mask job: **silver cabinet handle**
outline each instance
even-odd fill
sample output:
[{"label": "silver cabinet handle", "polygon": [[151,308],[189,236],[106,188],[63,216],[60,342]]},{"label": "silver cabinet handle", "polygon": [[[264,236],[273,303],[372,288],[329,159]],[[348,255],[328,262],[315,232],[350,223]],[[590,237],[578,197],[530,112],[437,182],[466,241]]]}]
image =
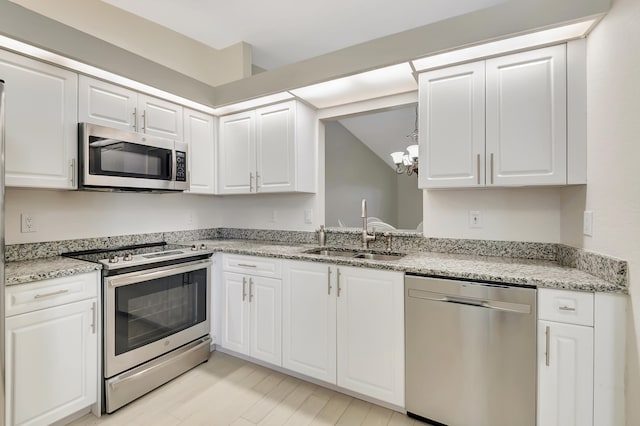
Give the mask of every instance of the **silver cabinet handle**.
[{"label": "silver cabinet handle", "polygon": [[546,366],[550,366],[550,327],[546,325],[546,329],[545,333],[546,337],[546,341],[545,356]]},{"label": "silver cabinet handle", "polygon": [[252,278],[249,278],[249,301],[251,304],[253,297],[253,286],[254,284]]},{"label": "silver cabinet handle", "polygon": [[43,298],[50,297],[67,293],[70,291],[67,289],[63,289],[61,290],[60,290],[48,293],[40,294],[36,294],[34,297],[34,299],[39,299]]},{"label": "silver cabinet handle", "polygon": [[337,297],[340,297],[341,291],[340,279],[341,273],[339,268],[337,268]]},{"label": "silver cabinet handle", "polygon": [[478,185],[481,183],[480,172],[480,154],[477,154],[477,183]]},{"label": "silver cabinet handle", "polygon": [[251,172],[249,173],[250,177],[249,186],[249,191],[252,192],[253,192],[253,173]]},{"label": "silver cabinet handle", "polygon": [[242,301],[244,302],[246,298],[246,277],[243,277],[242,282]]},{"label": "silver cabinet handle", "polygon": [[133,128],[136,129],[137,129],[138,125],[137,108],[134,108],[133,111]]},{"label": "silver cabinet handle", "polygon": [[92,334],[96,334],[96,330],[97,312],[97,307],[96,302],[93,302],[91,309],[92,313],[92,322],[91,324]]},{"label": "silver cabinet handle", "polygon": [[258,266],[256,265],[250,264],[238,263],[237,266],[242,267],[255,268]]},{"label": "silver cabinet handle", "polygon": [[332,294],[331,293],[332,286],[331,285],[331,268],[329,265],[328,269],[327,282],[328,291],[328,295]]},{"label": "silver cabinet handle", "polygon": [[259,182],[260,176],[260,175],[257,171],[255,176],[256,182],[256,191],[257,193],[260,186]]},{"label": "silver cabinet handle", "polygon": [[574,311],[577,309],[573,307],[571,307],[564,305],[565,306],[560,306],[558,309],[562,311]]},{"label": "silver cabinet handle", "polygon": [[146,110],[143,110],[142,117],[142,130],[146,130],[146,123],[147,119],[146,114]]},{"label": "silver cabinet handle", "polygon": [[492,152],[490,155],[490,183],[493,184],[494,184],[494,155]]},{"label": "silver cabinet handle", "polygon": [[70,178],[71,186],[73,189],[76,185],[76,160],[74,157],[70,162]]}]

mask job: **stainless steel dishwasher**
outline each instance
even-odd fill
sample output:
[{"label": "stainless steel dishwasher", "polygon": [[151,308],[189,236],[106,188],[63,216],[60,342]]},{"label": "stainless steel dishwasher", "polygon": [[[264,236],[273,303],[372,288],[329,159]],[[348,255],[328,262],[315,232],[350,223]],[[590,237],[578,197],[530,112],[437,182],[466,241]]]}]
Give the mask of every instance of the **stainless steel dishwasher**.
[{"label": "stainless steel dishwasher", "polygon": [[472,282],[407,275],[405,279],[406,344],[406,408],[409,415],[437,425],[464,426],[536,426],[536,292],[534,288],[512,287],[506,285]]}]

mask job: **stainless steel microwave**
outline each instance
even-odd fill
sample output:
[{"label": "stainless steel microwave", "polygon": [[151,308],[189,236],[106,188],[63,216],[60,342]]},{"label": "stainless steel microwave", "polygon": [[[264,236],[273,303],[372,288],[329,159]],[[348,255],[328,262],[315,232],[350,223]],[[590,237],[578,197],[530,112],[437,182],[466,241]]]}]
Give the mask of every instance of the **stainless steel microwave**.
[{"label": "stainless steel microwave", "polygon": [[79,123],[79,150],[78,185],[79,189],[86,189],[116,191],[143,191],[160,192],[189,190],[188,156],[189,152],[187,143],[86,123]]}]

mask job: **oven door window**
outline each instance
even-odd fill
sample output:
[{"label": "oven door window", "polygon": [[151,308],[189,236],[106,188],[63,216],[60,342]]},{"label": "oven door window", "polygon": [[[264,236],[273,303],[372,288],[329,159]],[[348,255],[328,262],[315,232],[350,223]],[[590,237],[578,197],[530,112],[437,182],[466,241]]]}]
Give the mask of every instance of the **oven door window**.
[{"label": "oven door window", "polygon": [[89,173],[95,175],[129,177],[165,180],[172,180],[171,172],[172,150],[111,139],[89,136]]},{"label": "oven door window", "polygon": [[119,355],[164,338],[202,322],[206,321],[207,275],[207,269],[201,269],[195,271],[123,286],[115,289],[116,306],[115,319],[115,354]]}]

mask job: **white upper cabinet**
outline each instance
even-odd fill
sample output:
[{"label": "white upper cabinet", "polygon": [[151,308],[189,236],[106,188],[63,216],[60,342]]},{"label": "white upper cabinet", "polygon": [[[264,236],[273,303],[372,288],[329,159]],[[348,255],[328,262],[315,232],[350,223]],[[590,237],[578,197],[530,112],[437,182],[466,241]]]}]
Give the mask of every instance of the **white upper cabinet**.
[{"label": "white upper cabinet", "polygon": [[212,194],[215,192],[214,171],[215,121],[214,117],[207,114],[185,108],[184,111],[184,141],[189,143],[189,147],[190,175],[189,180],[191,193]]},{"label": "white upper cabinet", "polygon": [[78,122],[88,122],[108,127],[116,128],[128,131],[137,131],[137,92],[115,85],[81,75],[79,79],[79,101]]},{"label": "white upper cabinet", "polygon": [[218,171],[218,193],[223,194],[240,194],[254,192],[255,164],[255,111],[249,111],[219,118],[219,140]]},{"label": "white upper cabinet", "polygon": [[315,115],[311,109],[296,101],[287,102],[227,116],[220,118],[219,156],[218,163],[219,178],[218,182],[220,194],[266,193],[279,192],[315,192],[316,158],[316,132]]},{"label": "white upper cabinet", "polygon": [[[579,44],[569,44],[576,65],[568,73],[567,58],[567,45],[563,44],[424,73],[420,75],[420,170],[419,183],[421,188],[444,188],[490,186],[559,185],[582,182],[567,177],[584,175],[579,169],[586,167],[582,154],[587,141],[576,141],[572,149],[568,148],[567,109],[579,110],[583,97],[578,86],[572,95],[575,103],[568,106],[567,79],[580,80],[579,60],[581,56]],[[574,130],[585,124],[582,120],[575,120]],[[582,161],[570,161],[569,153]],[[566,169],[569,162],[573,170]]]},{"label": "white upper cabinet", "polygon": [[487,184],[500,186],[515,185],[567,184],[567,124],[566,53],[565,44],[537,50],[486,60],[486,132]]},{"label": "white upper cabinet", "polygon": [[477,62],[421,74],[419,75],[420,91],[419,112],[420,164],[419,185],[423,188],[456,187],[468,187],[484,185],[484,156],[485,136],[484,131],[485,113],[484,80],[484,62]]},{"label": "white upper cabinet", "polygon": [[179,105],[157,98],[139,93],[110,83],[84,76],[80,76],[79,91],[80,96],[78,116],[78,122],[85,122],[132,131],[140,132],[169,139],[182,141],[184,137],[183,128],[183,107]]},{"label": "white upper cabinet", "polygon": [[183,107],[179,105],[160,99],[151,96],[140,94],[138,97],[138,114],[141,114],[140,131],[147,134],[180,141],[184,140],[183,131]]},{"label": "white upper cabinet", "polygon": [[74,189],[78,186],[75,178],[77,153],[77,95],[78,77],[75,73],[5,51],[0,50],[0,75],[5,82],[5,142],[5,182],[7,186],[67,189]]}]

